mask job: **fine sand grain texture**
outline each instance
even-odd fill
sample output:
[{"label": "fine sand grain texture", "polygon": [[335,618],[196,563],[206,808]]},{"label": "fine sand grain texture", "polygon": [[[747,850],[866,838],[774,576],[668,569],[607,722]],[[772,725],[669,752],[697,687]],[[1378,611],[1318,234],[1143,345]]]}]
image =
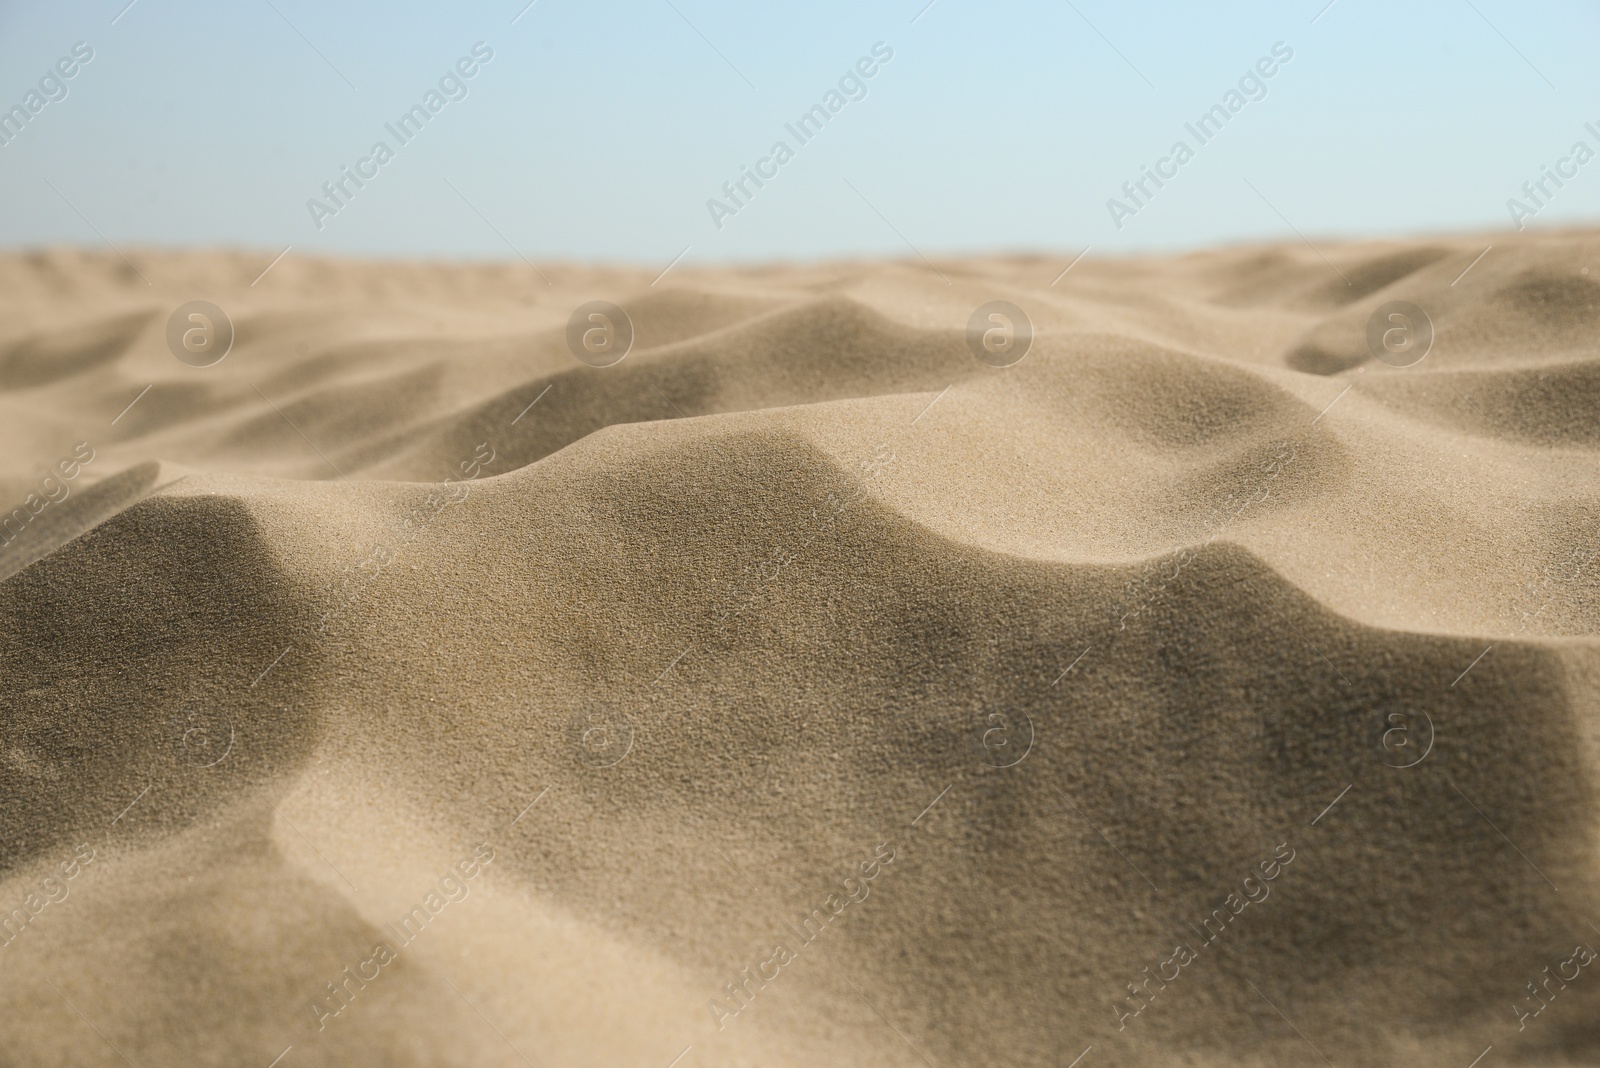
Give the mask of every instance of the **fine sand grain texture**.
[{"label": "fine sand grain texture", "polygon": [[[144,278],[115,255],[58,250],[0,257],[0,913],[0,1066],[1049,1066],[1417,1066],[1600,1065],[1600,470],[1600,236],[1574,233],[1336,246],[1283,245],[1109,262],[1049,257],[674,271],[504,266],[282,260],[238,252],[130,252]],[[237,335],[225,360],[195,368],[168,351],[167,317],[199,298],[225,308]],[[636,334],[625,360],[597,369],[568,351],[567,317],[597,298],[622,306]],[[1022,307],[1038,335],[1019,364],[994,368],[968,350],[968,318],[997,299]],[[1423,307],[1436,333],[1426,358],[1405,368],[1374,357],[1366,332],[1375,310],[1398,299]]]}]

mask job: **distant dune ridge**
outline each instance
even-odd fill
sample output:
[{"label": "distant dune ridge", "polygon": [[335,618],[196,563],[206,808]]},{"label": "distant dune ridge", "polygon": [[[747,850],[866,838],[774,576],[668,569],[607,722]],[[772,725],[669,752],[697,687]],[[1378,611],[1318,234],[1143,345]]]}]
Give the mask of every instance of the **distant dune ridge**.
[{"label": "distant dune ridge", "polygon": [[[0,1065],[906,1065],[1418,1065],[1599,1064],[1600,480],[1600,235],[1553,233],[1342,245],[1252,247],[1116,262],[1041,256],[670,272],[541,263],[549,288],[527,266],[331,262],[268,254],[128,251],[151,286],[113,254],[57,250],[0,256],[0,517],[24,510],[0,550]],[[619,304],[634,327],[627,358],[598,369],[567,351],[567,318],[596,299]],[[225,309],[235,333],[225,360],[195,368],[167,351],[167,318],[197,299]],[[968,349],[968,318],[994,300],[1023,308],[1036,336],[1021,362],[995,368]],[[1386,317],[1413,305],[1432,323],[1432,348],[1410,366],[1367,340],[1422,325]]]}]

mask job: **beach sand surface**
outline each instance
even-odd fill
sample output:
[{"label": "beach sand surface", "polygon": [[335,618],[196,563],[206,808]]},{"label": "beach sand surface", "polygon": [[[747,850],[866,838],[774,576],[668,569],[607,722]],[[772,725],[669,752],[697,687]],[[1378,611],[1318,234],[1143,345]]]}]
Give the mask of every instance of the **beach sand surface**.
[{"label": "beach sand surface", "polygon": [[[1600,1064],[1600,646],[1600,358],[1600,236],[1578,233],[1237,248],[1116,261],[1044,256],[675,269],[322,261],[227,251],[37,251],[0,259],[0,761],[0,1065],[805,1066],[1439,1066]],[[625,309],[635,341],[614,367],[588,366],[567,348],[568,316],[593,299]],[[225,360],[196,368],[168,350],[168,316],[194,299],[223,307],[235,333]],[[1022,360],[1004,368],[974,358],[968,320],[993,300],[1021,307],[1036,335]],[[1368,321],[1393,300],[1423,308],[1434,337],[1421,361],[1373,356]]]}]

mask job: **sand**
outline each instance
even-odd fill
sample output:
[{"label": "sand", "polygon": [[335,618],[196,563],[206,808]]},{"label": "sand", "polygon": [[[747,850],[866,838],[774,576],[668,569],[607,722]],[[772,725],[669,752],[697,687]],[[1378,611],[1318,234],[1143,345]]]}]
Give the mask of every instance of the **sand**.
[{"label": "sand", "polygon": [[[1596,785],[1600,772],[1599,234],[1241,248],[1120,261],[1048,256],[659,271],[549,264],[479,266],[325,261],[222,252],[45,252],[0,257],[0,490],[15,520],[0,551],[0,1065],[937,1065],[1439,1065],[1600,1064]],[[1038,333],[1023,360],[1003,369],[975,359],[964,332],[975,308],[998,299],[1023,307]],[[636,340],[620,364],[593,368],[567,349],[568,315],[597,298],[626,308]],[[220,364],[190,367],[167,349],[167,316],[198,298],[226,309],[237,336]],[[1420,363],[1375,359],[1365,333],[1375,309],[1399,299],[1424,308],[1436,335]]]}]

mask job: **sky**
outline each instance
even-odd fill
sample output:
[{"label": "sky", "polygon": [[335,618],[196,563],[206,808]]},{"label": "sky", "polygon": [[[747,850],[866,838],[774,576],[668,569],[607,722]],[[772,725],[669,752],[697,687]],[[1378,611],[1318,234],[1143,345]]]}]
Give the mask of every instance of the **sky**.
[{"label": "sky", "polygon": [[[1575,142],[1600,150],[1600,4],[1477,0],[1114,3],[1110,0],[764,0],[535,0],[427,4],[302,0],[0,1],[0,109],[23,108],[28,121],[0,128],[0,246],[232,247],[315,255],[696,264],[1003,252],[1118,255],[1270,240],[1329,239],[1581,225],[1600,215],[1600,160],[1578,166]],[[1204,141],[1185,127],[1219,104],[1228,121]],[[1558,165],[1571,176],[1532,199],[1521,188]],[[428,121],[404,141],[388,128],[416,105]],[[828,118],[804,140],[788,127],[817,105]]]}]

